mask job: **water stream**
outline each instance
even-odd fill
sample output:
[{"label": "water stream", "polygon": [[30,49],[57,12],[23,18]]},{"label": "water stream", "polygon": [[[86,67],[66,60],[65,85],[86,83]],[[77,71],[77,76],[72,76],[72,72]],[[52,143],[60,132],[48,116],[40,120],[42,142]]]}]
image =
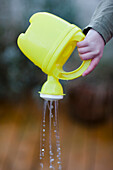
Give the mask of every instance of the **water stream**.
[{"label": "water stream", "polygon": [[[46,101],[45,99],[44,104],[44,110],[42,116],[41,130],[40,139],[40,168],[43,169],[47,169],[47,161],[48,159],[49,164],[48,165],[48,169],[57,170],[62,170],[61,152],[60,142],[59,127],[58,109],[58,102],[57,100],[53,101]],[[49,133],[49,137],[48,138],[48,133],[46,131],[50,132]],[[47,158],[49,154],[49,158],[47,159]],[[46,167],[46,168],[44,167],[45,165]]]}]

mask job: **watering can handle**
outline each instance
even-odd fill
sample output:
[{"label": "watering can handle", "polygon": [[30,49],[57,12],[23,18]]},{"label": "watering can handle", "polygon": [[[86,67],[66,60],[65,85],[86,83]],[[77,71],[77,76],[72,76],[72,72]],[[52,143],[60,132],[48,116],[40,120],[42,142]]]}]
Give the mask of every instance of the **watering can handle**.
[{"label": "watering can handle", "polygon": [[[58,77],[59,79],[70,80],[80,77],[83,73],[89,66],[91,62],[91,60],[84,60],[80,66],[80,67],[75,70],[70,72],[66,72],[62,69],[58,70],[60,71]],[[76,33],[72,39],[72,41],[78,42],[83,40],[85,37],[85,36],[82,32],[78,32],[77,35]]]}]

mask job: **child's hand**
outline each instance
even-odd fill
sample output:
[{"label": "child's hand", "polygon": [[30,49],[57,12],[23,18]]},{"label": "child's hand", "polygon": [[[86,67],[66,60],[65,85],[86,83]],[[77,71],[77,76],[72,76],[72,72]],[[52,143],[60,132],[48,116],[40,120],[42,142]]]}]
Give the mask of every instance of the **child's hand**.
[{"label": "child's hand", "polygon": [[92,29],[90,29],[85,38],[83,41],[77,43],[78,50],[80,58],[83,60],[85,60],[92,59],[91,63],[87,70],[81,75],[84,76],[88,74],[96,67],[100,60],[103,54],[103,50],[104,50],[105,43],[102,37],[99,33]]}]

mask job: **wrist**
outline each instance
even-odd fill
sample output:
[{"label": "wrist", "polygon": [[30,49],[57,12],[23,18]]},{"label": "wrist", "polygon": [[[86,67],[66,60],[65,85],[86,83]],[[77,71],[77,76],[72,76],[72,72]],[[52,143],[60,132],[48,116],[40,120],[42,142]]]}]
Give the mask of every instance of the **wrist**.
[{"label": "wrist", "polygon": [[103,36],[100,31],[95,28],[94,28],[90,26],[85,28],[84,28],[83,32],[86,36],[87,35],[89,31],[94,30],[100,35],[104,42],[104,46],[106,43],[105,38]]},{"label": "wrist", "polygon": [[92,30],[96,32],[94,33],[99,35],[97,36],[101,36],[100,37],[103,41],[105,46],[106,43],[105,40],[100,32],[93,28],[91,28],[90,31]]}]

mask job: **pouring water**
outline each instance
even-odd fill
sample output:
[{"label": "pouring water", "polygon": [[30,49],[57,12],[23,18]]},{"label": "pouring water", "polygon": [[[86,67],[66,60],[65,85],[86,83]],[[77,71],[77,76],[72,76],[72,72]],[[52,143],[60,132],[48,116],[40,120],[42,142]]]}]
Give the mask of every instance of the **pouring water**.
[{"label": "pouring water", "polygon": [[[41,169],[45,169],[45,164],[46,158],[44,157],[48,154],[49,156],[49,164],[48,169],[56,170],[55,169],[57,168],[58,170],[62,170],[61,152],[60,140],[59,131],[59,126],[58,109],[58,100],[49,100],[51,101],[45,100],[44,103],[44,109],[42,117],[41,131],[40,138],[40,167]],[[48,138],[46,131],[48,128],[49,126],[49,139],[48,144],[50,145],[46,146],[45,146]],[[53,146],[53,142],[55,139],[55,147]],[[47,116],[47,112],[48,110],[48,114]],[[47,147],[49,148],[47,149],[46,147]],[[48,150],[48,153],[45,153],[47,152]]]}]

